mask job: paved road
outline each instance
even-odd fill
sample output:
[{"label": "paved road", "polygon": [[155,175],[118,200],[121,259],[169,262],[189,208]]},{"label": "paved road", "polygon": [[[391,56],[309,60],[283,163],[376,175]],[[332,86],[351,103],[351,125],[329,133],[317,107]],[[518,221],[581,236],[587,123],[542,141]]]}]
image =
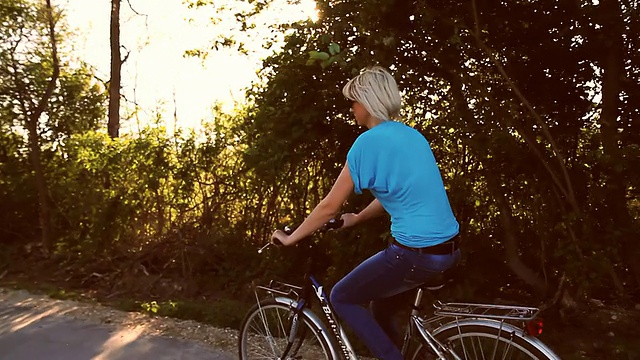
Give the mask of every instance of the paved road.
[{"label": "paved road", "polygon": [[235,359],[231,355],[173,338],[141,335],[133,329],[122,329],[106,324],[94,324],[57,314],[49,314],[41,310],[0,301],[0,360],[150,360],[188,359],[227,360]]}]

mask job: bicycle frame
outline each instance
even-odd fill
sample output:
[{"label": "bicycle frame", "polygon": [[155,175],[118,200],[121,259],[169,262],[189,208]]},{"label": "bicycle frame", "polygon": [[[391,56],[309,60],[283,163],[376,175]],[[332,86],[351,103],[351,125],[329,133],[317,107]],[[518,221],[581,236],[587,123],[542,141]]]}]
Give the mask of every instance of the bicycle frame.
[{"label": "bicycle frame", "polygon": [[[516,320],[520,321],[533,319],[539,313],[537,308],[483,304],[461,303],[442,303],[438,301],[434,302],[435,312],[433,317],[425,317],[420,315],[419,307],[425,290],[418,288],[406,330],[401,352],[405,358],[410,355],[411,345],[416,341],[429,348],[435,354],[437,359],[451,359],[462,360],[459,355],[436,339],[439,334],[452,328],[471,325],[480,325],[492,327],[502,332],[522,337],[526,335],[523,329],[505,321]],[[357,360],[356,354],[333,310],[323,286],[311,275],[305,278],[304,287],[273,281],[267,286],[257,286],[256,290],[263,290],[274,297],[277,302],[288,307],[292,310],[293,320],[290,327],[289,337],[289,344],[280,357],[285,359],[298,335],[297,330],[303,315],[318,329],[329,345],[332,357],[338,359]],[[527,337],[529,343],[551,359],[559,359],[556,355],[535,337]],[[322,322],[318,316],[310,308],[310,302],[314,299],[313,293],[318,301],[326,318],[326,322]]]},{"label": "bicycle frame", "polygon": [[403,357],[407,357],[411,340],[417,338],[416,333],[420,334],[419,338],[425,346],[429,347],[439,359],[445,359],[444,350],[451,354],[456,359],[460,359],[455,353],[448,350],[428,331],[425,328],[423,319],[419,316],[419,312],[418,310],[421,303],[424,290],[418,287],[409,321],[406,331],[401,352]]},{"label": "bicycle frame", "polygon": [[332,335],[342,354],[346,359],[353,360],[357,360],[355,352],[346,335],[343,328],[334,314],[331,306],[328,300],[323,287],[313,276],[308,276],[315,294],[323,310]]},{"label": "bicycle frame", "polygon": [[[409,349],[410,339],[419,339],[423,344],[425,346],[429,347],[437,357],[437,359],[446,359],[445,352],[457,360],[463,360],[453,351],[446,348],[435,338],[433,334],[426,329],[423,324],[423,319],[418,316],[412,314],[409,320],[409,323],[407,329],[407,334],[404,341],[402,351],[403,357],[407,358]],[[417,333],[421,336],[417,337],[416,333]]]}]

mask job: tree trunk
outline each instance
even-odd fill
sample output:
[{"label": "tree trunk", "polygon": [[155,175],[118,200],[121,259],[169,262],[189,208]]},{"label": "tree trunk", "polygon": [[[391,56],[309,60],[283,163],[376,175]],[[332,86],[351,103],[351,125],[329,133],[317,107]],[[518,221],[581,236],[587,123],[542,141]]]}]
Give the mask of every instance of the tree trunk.
[{"label": "tree trunk", "polygon": [[52,74],[45,90],[37,104],[29,103],[24,99],[28,98],[27,89],[25,85],[25,80],[16,77],[16,85],[21,96],[22,100],[22,108],[24,112],[25,126],[28,132],[29,156],[35,179],[35,185],[38,196],[39,225],[41,232],[41,240],[45,254],[50,254],[53,249],[54,241],[52,233],[50,214],[51,214],[48,187],[41,159],[40,138],[38,127],[41,116],[46,109],[49,101],[55,89],[60,72],[57,51],[57,45],[55,35],[55,24],[53,16],[53,11],[50,0],[46,0],[46,4],[48,27],[52,50]]},{"label": "tree trunk", "polygon": [[536,294],[541,298],[545,298],[548,288],[547,283],[537,274],[526,265],[520,258],[518,251],[518,242],[517,235],[514,229],[513,222],[513,216],[509,202],[495,179],[491,178],[492,173],[485,176],[490,191],[495,199],[500,212],[504,233],[505,256],[509,267],[517,276],[533,288]]},{"label": "tree trunk", "polygon": [[55,26],[53,16],[53,11],[50,0],[46,0],[46,4],[49,33],[52,49],[52,60],[53,69],[51,78],[48,83],[44,93],[36,107],[26,115],[29,143],[30,157],[35,177],[36,187],[38,195],[39,223],[41,230],[41,240],[46,254],[50,254],[53,249],[54,242],[52,232],[50,217],[50,206],[47,182],[41,160],[41,153],[38,129],[38,125],[40,117],[47,107],[49,99],[52,95],[59,77],[59,63],[57,55],[57,47],[55,35]]},{"label": "tree trunk", "polygon": [[115,138],[119,137],[120,119],[119,114],[120,104],[121,69],[122,63],[120,48],[120,26],[119,22],[120,14],[120,6],[121,0],[111,0],[110,35],[111,61],[111,75],[109,85],[108,125],[108,133],[111,138]]},{"label": "tree trunk", "polygon": [[28,120],[28,131],[30,158],[35,178],[35,184],[38,196],[38,202],[39,224],[41,231],[41,241],[46,253],[49,254],[53,248],[53,241],[50,218],[50,205],[48,192],[48,188],[41,160],[41,151],[39,142],[38,125],[38,121],[39,117],[30,116]]},{"label": "tree trunk", "polygon": [[[543,279],[525,265],[521,260],[517,250],[518,246],[517,239],[512,226],[512,214],[508,203],[504,195],[501,191],[496,179],[490,178],[491,174],[487,174],[486,178],[489,190],[495,199],[500,210],[505,236],[505,255],[509,268],[520,278],[532,287],[537,294],[542,297],[546,294],[547,286]],[[454,104],[457,113],[461,114],[466,125],[472,132],[481,133],[475,121],[462,91],[463,84],[459,74],[455,73],[450,73],[449,79],[451,87],[451,93],[454,100]],[[482,149],[478,148],[472,140],[468,144],[470,148],[481,153]],[[463,141],[467,142],[469,140],[463,137]]]},{"label": "tree trunk", "polygon": [[617,0],[601,0],[602,13],[606,15],[602,28],[602,33],[607,34],[603,42],[602,56],[599,60],[602,71],[602,110],[600,118],[602,144],[605,156],[606,184],[605,209],[610,222],[616,229],[609,229],[622,234],[617,240],[621,241],[622,256],[626,264],[632,271],[636,283],[640,286],[640,263],[637,261],[640,255],[640,249],[637,238],[631,232],[633,222],[627,204],[627,185],[624,175],[624,160],[622,156],[618,131],[618,118],[620,114],[620,105],[621,79],[625,76],[624,71],[625,56],[623,35],[625,26],[620,5]]}]

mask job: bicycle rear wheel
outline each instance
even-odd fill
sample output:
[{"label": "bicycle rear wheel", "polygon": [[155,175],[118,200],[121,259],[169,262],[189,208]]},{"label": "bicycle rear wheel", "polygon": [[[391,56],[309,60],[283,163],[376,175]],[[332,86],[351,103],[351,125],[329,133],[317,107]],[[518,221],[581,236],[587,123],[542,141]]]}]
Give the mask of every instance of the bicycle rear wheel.
[{"label": "bicycle rear wheel", "polygon": [[[290,306],[280,303],[273,299],[266,299],[255,305],[248,313],[242,323],[239,336],[239,356],[241,360],[276,359],[281,359],[284,352],[288,345],[294,317],[294,311]],[[295,331],[295,336],[285,359],[323,359],[332,360],[330,346],[327,341],[322,335],[322,331],[313,324],[304,313],[300,313]]]},{"label": "bicycle rear wheel", "polygon": [[[434,331],[435,338],[454,352],[460,358],[465,360],[490,359],[535,360],[554,360],[559,359],[555,354],[537,339],[513,331],[509,329],[475,323],[464,324],[460,324],[440,332]],[[421,344],[416,350],[412,358],[414,360],[436,359],[428,346]]]}]

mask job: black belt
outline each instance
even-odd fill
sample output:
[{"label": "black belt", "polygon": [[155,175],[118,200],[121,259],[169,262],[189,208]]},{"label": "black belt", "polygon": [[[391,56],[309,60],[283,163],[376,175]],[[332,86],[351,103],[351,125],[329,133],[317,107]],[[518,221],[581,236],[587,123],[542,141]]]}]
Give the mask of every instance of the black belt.
[{"label": "black belt", "polygon": [[402,248],[417,252],[421,254],[445,255],[450,254],[459,249],[459,243],[458,238],[456,235],[455,237],[445,242],[432,246],[420,248],[415,248],[404,245],[393,239],[393,244]]}]

